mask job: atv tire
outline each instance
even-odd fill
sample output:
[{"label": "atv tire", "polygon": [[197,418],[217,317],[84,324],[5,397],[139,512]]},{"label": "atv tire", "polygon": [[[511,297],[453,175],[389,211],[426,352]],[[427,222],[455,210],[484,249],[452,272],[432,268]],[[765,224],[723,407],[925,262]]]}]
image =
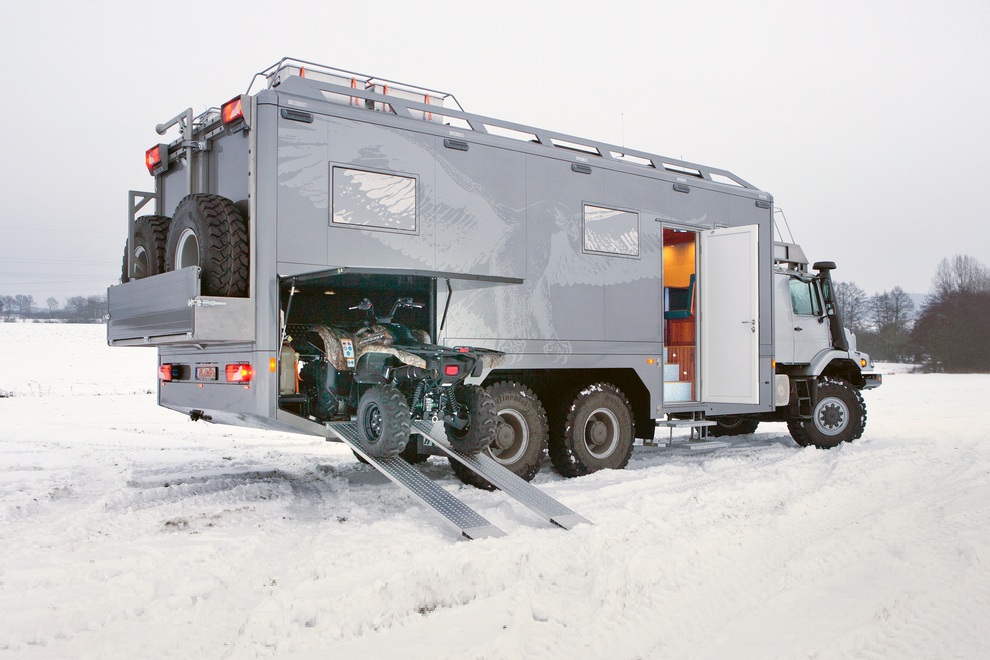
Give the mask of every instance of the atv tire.
[{"label": "atv tire", "polygon": [[458,429],[451,425],[445,424],[446,435],[452,447],[463,454],[471,455],[476,454],[489,447],[495,438],[497,419],[494,402],[489,394],[478,385],[461,385],[454,390],[454,396],[468,422],[467,426],[462,429]]},{"label": "atv tire", "polygon": [[409,407],[400,391],[391,385],[377,385],[365,391],[359,402],[357,414],[357,429],[359,441],[363,450],[370,455],[377,458],[389,458],[399,455],[406,447],[409,440],[411,424]]}]

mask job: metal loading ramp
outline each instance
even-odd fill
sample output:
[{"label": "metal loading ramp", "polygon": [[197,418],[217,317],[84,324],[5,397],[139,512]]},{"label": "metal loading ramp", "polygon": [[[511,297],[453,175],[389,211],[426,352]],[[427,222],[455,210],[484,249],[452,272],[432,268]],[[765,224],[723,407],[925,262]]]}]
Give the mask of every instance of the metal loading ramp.
[{"label": "metal loading ramp", "polygon": [[[425,476],[401,457],[382,459],[371,456],[362,449],[358,439],[357,428],[355,422],[333,422],[326,424],[327,431],[346,444],[392,481],[406,490],[437,513],[447,523],[457,529],[460,534],[470,539],[503,537],[506,533]],[[458,461],[546,520],[564,529],[589,521],[505,468],[485,453],[467,457],[453,449],[447,440],[442,423],[413,421],[412,433],[423,435],[445,454]]]}]

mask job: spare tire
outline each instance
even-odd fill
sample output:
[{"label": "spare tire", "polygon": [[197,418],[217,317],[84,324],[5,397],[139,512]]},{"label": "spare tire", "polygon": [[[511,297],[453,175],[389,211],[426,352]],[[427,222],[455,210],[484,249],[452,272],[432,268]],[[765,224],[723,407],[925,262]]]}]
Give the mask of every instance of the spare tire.
[{"label": "spare tire", "polygon": [[193,194],[182,199],[176,209],[169,229],[166,253],[166,264],[171,271],[190,266],[199,266],[200,272],[202,295],[240,297],[248,295],[249,281],[249,243],[247,222],[231,201],[221,196],[208,194]]},{"label": "spare tire", "polygon": [[126,241],[122,266],[121,283],[151,276],[166,272],[166,247],[169,230],[170,220],[167,216],[152,215],[138,217],[134,222],[133,234],[134,244],[132,259],[132,272],[128,273],[127,266],[129,247]]}]

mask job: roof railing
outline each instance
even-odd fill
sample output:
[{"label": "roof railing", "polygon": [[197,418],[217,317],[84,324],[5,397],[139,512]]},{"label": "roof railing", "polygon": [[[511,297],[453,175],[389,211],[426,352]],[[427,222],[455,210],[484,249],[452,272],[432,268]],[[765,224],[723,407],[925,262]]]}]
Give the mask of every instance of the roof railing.
[{"label": "roof railing", "polygon": [[279,62],[256,74],[248,88],[249,95],[261,80],[267,89],[283,88],[291,92],[316,89],[326,101],[443,124],[451,128],[536,144],[571,152],[576,160],[589,163],[598,158],[667,172],[686,179],[691,178],[752,190],[757,188],[729,171],[555,132],[466,112],[453,95],[449,93],[291,58],[283,58]]}]

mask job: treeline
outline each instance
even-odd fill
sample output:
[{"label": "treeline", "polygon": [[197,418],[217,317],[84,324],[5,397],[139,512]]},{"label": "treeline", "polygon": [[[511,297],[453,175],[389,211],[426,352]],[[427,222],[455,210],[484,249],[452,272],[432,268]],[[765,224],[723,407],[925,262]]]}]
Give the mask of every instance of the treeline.
[{"label": "treeline", "polygon": [[0,296],[0,320],[9,321],[20,319],[48,320],[79,323],[103,322],[107,309],[106,295],[77,296],[66,298],[63,306],[55,297],[47,298],[46,307],[37,308],[33,296],[20,294],[13,296]]},{"label": "treeline", "polygon": [[959,373],[972,372],[990,372],[990,268],[970,256],[959,255],[941,260],[932,282],[931,291],[918,310],[910,297],[899,287],[869,296],[853,282],[836,283],[836,296],[845,326],[856,333],[858,347],[878,360],[919,363],[929,370]]}]

